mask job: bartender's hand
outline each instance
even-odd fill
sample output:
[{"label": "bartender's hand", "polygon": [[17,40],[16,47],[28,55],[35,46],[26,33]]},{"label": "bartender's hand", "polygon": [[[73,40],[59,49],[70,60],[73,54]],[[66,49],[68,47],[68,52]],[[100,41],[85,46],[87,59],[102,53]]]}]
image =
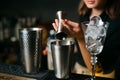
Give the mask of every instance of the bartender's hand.
[{"label": "bartender's hand", "polygon": [[47,55],[48,51],[48,47],[46,45],[46,47],[43,51],[43,55]]},{"label": "bartender's hand", "polygon": [[[66,33],[67,31],[68,36],[74,37],[75,38],[79,41],[82,42],[80,41],[84,41],[84,35],[83,31],[81,27],[81,24],[75,22],[65,19],[66,20],[62,20],[63,28],[64,26]],[[55,30],[57,31],[58,21],[58,19],[55,19],[55,22],[52,24]]]}]

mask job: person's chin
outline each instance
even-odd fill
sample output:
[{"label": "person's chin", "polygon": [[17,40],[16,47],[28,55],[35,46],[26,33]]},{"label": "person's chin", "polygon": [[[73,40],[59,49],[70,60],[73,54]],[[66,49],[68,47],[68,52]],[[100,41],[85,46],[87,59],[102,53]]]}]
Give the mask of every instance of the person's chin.
[{"label": "person's chin", "polygon": [[87,5],[88,8],[95,8],[97,6],[93,5]]}]

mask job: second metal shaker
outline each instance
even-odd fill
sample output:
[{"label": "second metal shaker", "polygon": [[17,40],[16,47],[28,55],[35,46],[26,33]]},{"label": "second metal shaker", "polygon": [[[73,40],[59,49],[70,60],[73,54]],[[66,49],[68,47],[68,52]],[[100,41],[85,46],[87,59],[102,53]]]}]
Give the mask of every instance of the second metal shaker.
[{"label": "second metal shaker", "polygon": [[41,61],[42,47],[42,29],[40,28],[23,28],[22,30],[21,28],[19,32],[20,36],[20,47],[21,51],[22,63],[24,67],[26,73],[38,73],[40,69],[41,65]]}]

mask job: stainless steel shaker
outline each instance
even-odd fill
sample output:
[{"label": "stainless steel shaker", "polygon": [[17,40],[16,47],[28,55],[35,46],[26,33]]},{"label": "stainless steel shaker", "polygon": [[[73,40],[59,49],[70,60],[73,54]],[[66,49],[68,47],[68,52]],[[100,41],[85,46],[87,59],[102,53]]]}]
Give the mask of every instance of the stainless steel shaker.
[{"label": "stainless steel shaker", "polygon": [[74,41],[69,39],[65,39],[67,40],[57,40],[51,43],[51,47],[53,60],[53,64],[56,78],[62,79],[66,79],[69,78],[71,71],[72,67],[71,69],[72,59],[74,48]]},{"label": "stainless steel shaker", "polygon": [[19,37],[20,41],[20,45],[21,55],[23,65],[26,73],[38,73],[40,69],[41,65],[41,61],[42,47],[42,28],[22,28],[24,29],[20,29],[19,32],[20,36]]}]

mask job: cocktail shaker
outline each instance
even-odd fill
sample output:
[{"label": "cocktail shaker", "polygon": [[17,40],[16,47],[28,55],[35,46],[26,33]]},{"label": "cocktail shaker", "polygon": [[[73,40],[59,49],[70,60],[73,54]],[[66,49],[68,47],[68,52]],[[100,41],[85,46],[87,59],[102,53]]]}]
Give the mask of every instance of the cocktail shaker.
[{"label": "cocktail shaker", "polygon": [[38,73],[40,69],[41,65],[41,61],[42,47],[42,28],[22,28],[24,29],[20,29],[19,31],[20,37],[19,35],[20,39],[19,37],[20,41],[20,47],[22,62],[26,73]]},{"label": "cocktail shaker", "polygon": [[53,60],[53,64],[56,78],[63,79],[68,79],[70,75],[72,68],[71,66],[72,64],[73,59],[72,61],[73,57],[72,59],[73,56],[74,46],[74,41],[71,39],[67,39],[63,40],[58,40],[51,43],[51,48]]}]

